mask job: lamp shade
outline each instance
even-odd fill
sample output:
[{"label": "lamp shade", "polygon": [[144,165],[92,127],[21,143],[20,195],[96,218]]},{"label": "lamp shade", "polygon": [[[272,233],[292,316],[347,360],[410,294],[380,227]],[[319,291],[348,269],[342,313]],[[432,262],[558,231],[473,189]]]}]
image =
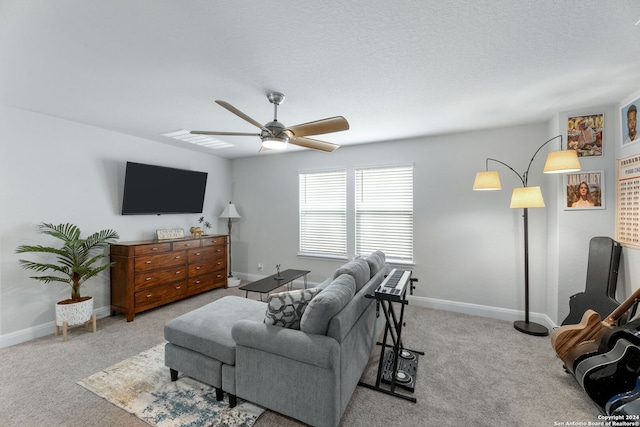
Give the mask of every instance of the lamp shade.
[{"label": "lamp shade", "polygon": [[228,205],[226,205],[223,211],[220,216],[222,218],[239,218],[241,217],[237,211],[235,205],[230,202]]},{"label": "lamp shade", "polygon": [[510,208],[534,208],[545,207],[545,205],[541,191],[540,186],[533,186],[531,187],[517,187],[513,189]]},{"label": "lamp shade", "polygon": [[501,190],[501,184],[499,175],[497,171],[487,171],[485,172],[478,172],[476,175],[473,187],[474,191]]},{"label": "lamp shade", "polygon": [[577,151],[573,150],[562,150],[548,153],[543,172],[546,173],[561,173],[572,172],[581,170],[581,166],[577,155]]}]

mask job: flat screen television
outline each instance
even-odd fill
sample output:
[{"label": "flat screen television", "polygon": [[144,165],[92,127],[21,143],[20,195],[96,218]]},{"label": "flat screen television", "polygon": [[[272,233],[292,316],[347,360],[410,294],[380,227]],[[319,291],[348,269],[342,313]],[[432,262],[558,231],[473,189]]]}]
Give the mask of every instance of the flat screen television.
[{"label": "flat screen television", "polygon": [[163,214],[202,213],[203,209],[207,178],[208,173],[132,162],[127,162],[124,186],[122,208],[122,215]]}]

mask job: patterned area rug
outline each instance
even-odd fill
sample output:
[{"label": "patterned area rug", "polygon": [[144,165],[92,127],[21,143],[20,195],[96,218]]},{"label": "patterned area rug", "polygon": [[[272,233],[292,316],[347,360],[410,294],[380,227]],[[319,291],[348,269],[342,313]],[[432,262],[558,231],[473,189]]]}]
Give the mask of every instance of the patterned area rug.
[{"label": "patterned area rug", "polygon": [[79,381],[78,384],[119,407],[131,413],[151,425],[160,427],[171,426],[227,426],[250,427],[265,410],[239,398],[237,407],[230,408],[226,399],[220,402],[216,401],[214,388],[187,377],[180,376],[177,381],[171,382],[168,368],[164,366],[164,343]]}]

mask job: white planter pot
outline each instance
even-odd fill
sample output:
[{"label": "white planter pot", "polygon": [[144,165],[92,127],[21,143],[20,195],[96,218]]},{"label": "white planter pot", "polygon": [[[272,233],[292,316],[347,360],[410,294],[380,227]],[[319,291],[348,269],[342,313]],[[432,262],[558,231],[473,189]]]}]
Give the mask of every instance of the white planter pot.
[{"label": "white planter pot", "polygon": [[86,323],[92,318],[94,304],[93,301],[93,297],[86,300],[78,302],[66,304],[61,304],[59,301],[56,305],[56,326],[62,326],[66,322],[68,326],[72,326]]},{"label": "white planter pot", "polygon": [[55,307],[56,309],[56,320],[55,335],[58,335],[59,327],[63,327],[63,340],[67,341],[67,327],[77,325],[86,324],[90,321],[92,321],[94,333],[96,330],[96,317],[93,313],[94,301],[91,297],[85,300],[77,302],[69,303],[58,302]]},{"label": "white planter pot", "polygon": [[228,287],[235,287],[240,285],[241,279],[232,277],[227,279],[228,281]]}]

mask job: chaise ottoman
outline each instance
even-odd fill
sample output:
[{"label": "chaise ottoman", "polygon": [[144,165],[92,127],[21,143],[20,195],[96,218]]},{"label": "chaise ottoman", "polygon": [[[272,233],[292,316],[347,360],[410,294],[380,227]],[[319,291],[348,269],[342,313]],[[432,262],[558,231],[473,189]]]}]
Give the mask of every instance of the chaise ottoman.
[{"label": "chaise ottoman", "polygon": [[235,360],[236,344],[231,335],[233,325],[240,320],[264,321],[267,303],[234,296],[226,296],[202,307],[182,315],[168,322],[164,328],[164,336],[168,342],[165,347],[165,366],[170,367],[171,381],[176,381],[179,372],[216,388],[216,400],[223,400],[223,390],[229,394],[229,403],[232,408],[236,405],[235,376]]}]

